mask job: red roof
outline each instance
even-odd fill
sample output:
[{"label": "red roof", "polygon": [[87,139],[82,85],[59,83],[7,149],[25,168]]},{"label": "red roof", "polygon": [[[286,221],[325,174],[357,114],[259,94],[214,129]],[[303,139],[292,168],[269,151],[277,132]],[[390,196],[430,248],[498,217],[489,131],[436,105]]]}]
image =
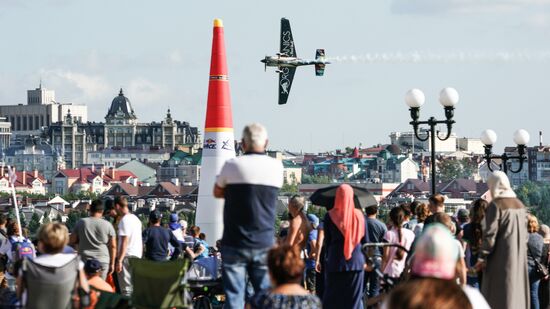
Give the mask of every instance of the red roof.
[{"label": "red roof", "polygon": [[[32,182],[36,179],[40,180],[43,184],[47,182],[44,177],[44,176],[38,173],[37,172],[37,177],[34,177],[34,172],[32,171],[16,171],[17,179],[14,185],[16,187],[32,187]],[[3,178],[8,180],[9,181],[8,173],[5,173]]]},{"label": "red roof", "polygon": [[[101,177],[104,183],[118,182],[122,182],[126,181],[129,177],[138,178],[135,174],[129,171],[125,170],[108,169],[104,172],[102,178],[102,172],[99,168],[92,170],[92,168],[87,167],[83,167],[78,169],[64,169],[60,170],[60,174],[64,175],[65,177],[72,178],[76,178],[77,182],[84,183],[91,183],[97,176]],[[58,175],[55,177],[59,177],[59,173]]]}]

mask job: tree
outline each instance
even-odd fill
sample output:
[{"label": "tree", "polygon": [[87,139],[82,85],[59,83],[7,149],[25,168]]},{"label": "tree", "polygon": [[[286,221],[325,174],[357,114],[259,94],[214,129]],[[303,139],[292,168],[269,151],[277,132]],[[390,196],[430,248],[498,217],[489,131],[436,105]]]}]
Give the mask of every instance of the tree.
[{"label": "tree", "polygon": [[528,207],[530,212],[538,218],[539,222],[546,224],[550,224],[550,185],[543,183],[530,182],[526,182],[520,186],[515,190],[517,197]]},{"label": "tree", "polygon": [[49,216],[50,216],[50,210],[49,210],[45,211],[45,212],[43,216],[44,216],[42,223],[43,224],[51,223],[51,220]]},{"label": "tree", "polygon": [[309,175],[306,174],[302,176],[302,183],[305,184],[328,184],[332,183],[331,179],[327,176],[323,176]]},{"label": "tree", "polygon": [[68,229],[72,232],[76,224],[81,218],[81,213],[78,211],[71,211],[68,215],[66,223],[65,223]]},{"label": "tree", "polygon": [[295,183],[289,184],[284,178],[284,182],[283,185],[280,190],[282,194],[297,194],[298,192],[298,185]]},{"label": "tree", "polygon": [[20,211],[19,213],[21,226],[23,228],[27,227],[27,224],[25,215]]},{"label": "tree", "polygon": [[461,179],[463,178],[470,179],[476,171],[478,165],[472,160],[467,158],[461,159],[463,160],[446,159],[439,161],[437,165],[437,171],[438,178],[444,181],[450,181],[456,179]]},{"label": "tree", "polygon": [[31,234],[35,234],[40,226],[40,219],[39,215],[35,212],[34,212],[28,225],[28,228],[31,233]]}]

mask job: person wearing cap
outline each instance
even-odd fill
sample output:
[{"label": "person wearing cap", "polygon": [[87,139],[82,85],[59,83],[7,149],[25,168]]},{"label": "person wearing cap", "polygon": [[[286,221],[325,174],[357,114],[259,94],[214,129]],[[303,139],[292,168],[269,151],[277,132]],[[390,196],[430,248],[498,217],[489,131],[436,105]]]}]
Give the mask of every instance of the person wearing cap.
[{"label": "person wearing cap", "polygon": [[311,226],[307,241],[306,248],[307,255],[305,263],[305,281],[307,290],[314,294],[316,291],[316,276],[315,265],[317,248],[317,244],[318,232],[317,228],[319,225],[319,218],[314,214],[308,214],[307,218]]},{"label": "person wearing cap", "polygon": [[183,242],[184,241],[183,234],[181,226],[178,222],[178,215],[175,213],[171,213],[169,218],[169,222],[168,226],[176,238],[179,242]]},{"label": "person wearing cap", "polygon": [[489,309],[487,302],[478,290],[467,285],[463,286],[457,285],[456,278],[457,259],[459,259],[459,249],[453,236],[447,227],[439,223],[433,223],[423,231],[422,235],[417,241],[414,255],[411,262],[411,276],[409,281],[398,285],[391,292],[382,308],[458,308]]},{"label": "person wearing cap", "polygon": [[102,201],[98,199],[90,203],[89,213],[89,217],[80,219],[76,224],[73,231],[70,236],[70,245],[77,249],[83,261],[93,258],[100,262],[102,267],[101,277],[104,279],[114,271],[116,254],[116,236],[114,228],[112,224],[102,218],[104,211],[104,205]]},{"label": "person wearing cap", "polygon": [[189,236],[187,232],[188,224],[186,220],[181,220],[180,219],[179,224],[181,227],[183,238],[183,243],[189,247],[193,247],[194,245],[194,239],[190,234]]},{"label": "person wearing cap", "polygon": [[85,262],[84,271],[88,280],[89,286],[95,288],[93,289],[114,293],[113,288],[105,280],[101,278],[102,268],[102,263],[95,259],[90,259]]},{"label": "person wearing cap", "polygon": [[161,213],[157,210],[152,210],[149,215],[149,227],[143,231],[143,236],[142,236],[145,248],[144,258],[155,261],[167,261],[169,254],[169,244],[174,247],[174,249],[170,258],[172,260],[177,258],[181,252],[181,244],[171,231],[165,228],[160,225],[162,217]]}]

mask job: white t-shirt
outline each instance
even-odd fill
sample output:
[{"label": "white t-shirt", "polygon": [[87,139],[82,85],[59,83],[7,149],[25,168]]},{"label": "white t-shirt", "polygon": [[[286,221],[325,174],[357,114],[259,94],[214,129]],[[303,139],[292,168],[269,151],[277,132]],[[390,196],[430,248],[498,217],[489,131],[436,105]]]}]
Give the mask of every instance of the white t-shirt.
[{"label": "white t-shirt", "polygon": [[[383,272],[389,276],[393,278],[399,278],[404,269],[407,255],[405,252],[401,260],[396,260],[395,255],[397,251],[397,247],[390,247],[389,252],[389,259]],[[414,240],[415,235],[412,231],[405,228],[401,228],[401,232],[402,236],[400,242],[398,232],[396,228],[392,228],[386,232],[384,238],[388,243],[399,244],[409,250]]]},{"label": "white t-shirt", "polygon": [[182,229],[180,228],[179,228],[175,230],[171,230],[176,239],[181,242],[184,242],[184,238]]},{"label": "white t-shirt", "polygon": [[122,217],[118,225],[119,245],[119,249],[122,242],[121,236],[127,236],[128,240],[128,244],[126,253],[125,257],[130,256],[141,258],[143,253],[142,232],[142,224],[138,217],[133,214],[129,213]]}]

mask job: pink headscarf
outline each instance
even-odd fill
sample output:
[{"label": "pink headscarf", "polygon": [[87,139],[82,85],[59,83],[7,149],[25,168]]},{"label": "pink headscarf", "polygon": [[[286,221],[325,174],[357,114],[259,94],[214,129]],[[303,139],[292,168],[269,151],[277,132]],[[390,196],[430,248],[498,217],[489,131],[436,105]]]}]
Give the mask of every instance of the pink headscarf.
[{"label": "pink headscarf", "polygon": [[336,192],[334,207],[329,211],[329,215],[334,224],[335,224],[344,237],[344,249],[343,253],[346,260],[351,259],[353,251],[365,234],[365,221],[364,216],[360,210],[354,208],[354,193],[352,187],[344,183],[343,185],[339,186]]}]

